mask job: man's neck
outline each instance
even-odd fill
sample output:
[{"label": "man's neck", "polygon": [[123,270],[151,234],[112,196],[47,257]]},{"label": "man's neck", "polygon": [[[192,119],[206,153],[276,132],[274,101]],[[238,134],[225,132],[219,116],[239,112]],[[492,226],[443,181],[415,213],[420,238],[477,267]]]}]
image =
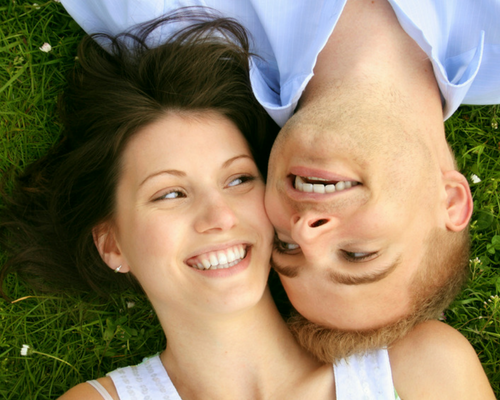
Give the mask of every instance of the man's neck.
[{"label": "man's neck", "polygon": [[[453,161],[447,146],[444,134],[441,97],[433,72],[432,65],[427,56],[413,39],[402,29],[390,4],[385,0],[348,0],[339,21],[326,45],[319,55],[314,71],[314,75],[302,95],[298,108],[299,112],[310,107],[319,107],[337,99],[339,95],[350,96],[349,92],[362,98],[376,87],[389,88],[394,86],[410,106],[404,118],[414,120],[416,125],[422,126],[421,133],[429,137],[425,139],[431,144],[442,170],[453,168]],[[396,106],[394,112],[400,114],[405,111],[399,111]],[[374,97],[373,102],[382,100]],[[369,95],[365,101],[370,101]]]},{"label": "man's neck", "polygon": [[401,27],[391,6],[386,0],[348,0],[339,21],[326,45],[319,55],[314,71],[315,75],[308,85],[300,101],[306,102],[310,92],[321,90],[325,81],[332,82],[341,82],[345,80],[363,78],[367,80],[374,79],[385,79],[389,76],[406,84],[407,77],[416,75],[421,79],[425,80],[429,90],[435,94],[437,88],[431,65],[427,56],[413,40],[406,33]]}]

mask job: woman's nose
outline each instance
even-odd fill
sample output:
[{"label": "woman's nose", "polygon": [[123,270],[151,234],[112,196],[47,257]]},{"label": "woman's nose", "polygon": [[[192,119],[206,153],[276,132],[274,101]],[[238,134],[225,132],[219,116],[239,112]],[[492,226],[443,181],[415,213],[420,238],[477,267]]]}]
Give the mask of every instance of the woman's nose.
[{"label": "woman's nose", "polygon": [[205,199],[200,206],[201,209],[195,223],[195,230],[200,233],[206,233],[220,231],[225,231],[231,229],[237,222],[237,218],[229,202],[221,195],[217,194]]}]

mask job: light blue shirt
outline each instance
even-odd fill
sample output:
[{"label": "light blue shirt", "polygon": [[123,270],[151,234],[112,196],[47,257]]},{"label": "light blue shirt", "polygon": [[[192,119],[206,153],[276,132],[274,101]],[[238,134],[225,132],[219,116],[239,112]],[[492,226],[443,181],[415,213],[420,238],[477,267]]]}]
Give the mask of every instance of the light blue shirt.
[{"label": "light blue shirt", "polygon": [[[251,80],[255,96],[281,127],[291,116],[305,87],[313,75],[313,70],[317,57],[334,29],[347,0],[84,0],[61,0],[64,6],[86,32],[118,34],[135,25],[163,15],[181,7],[198,5],[211,7],[224,16],[234,18],[248,30],[252,39],[251,51],[259,55],[261,59],[255,58],[251,64]],[[500,104],[500,0],[389,0],[402,27],[418,44],[429,57],[432,62],[435,75],[444,100],[444,118],[450,117],[460,104]],[[155,40],[170,36],[179,26],[167,25],[158,31]]]}]

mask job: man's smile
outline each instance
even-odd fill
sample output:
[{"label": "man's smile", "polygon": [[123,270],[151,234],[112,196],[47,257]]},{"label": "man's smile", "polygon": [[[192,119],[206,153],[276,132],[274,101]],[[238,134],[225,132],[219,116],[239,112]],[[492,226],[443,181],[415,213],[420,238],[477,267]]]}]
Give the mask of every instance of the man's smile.
[{"label": "man's smile", "polygon": [[351,188],[352,186],[356,186],[359,183],[356,181],[329,181],[326,179],[315,177],[307,177],[295,176],[294,183],[294,188],[300,192],[313,193],[325,194],[326,193],[333,193],[337,191],[340,191]]}]

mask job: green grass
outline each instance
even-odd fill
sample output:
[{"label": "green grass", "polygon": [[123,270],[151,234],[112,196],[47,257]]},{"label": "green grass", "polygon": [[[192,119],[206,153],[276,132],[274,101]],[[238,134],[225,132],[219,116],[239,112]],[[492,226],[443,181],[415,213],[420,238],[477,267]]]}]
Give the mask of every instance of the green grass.
[{"label": "green grass", "polygon": [[[104,303],[92,296],[57,296],[36,294],[11,275],[6,285],[11,297],[18,300],[12,303],[0,300],[0,399],[54,399],[70,387],[84,380],[96,378],[113,369],[138,362],[144,357],[163,349],[165,345],[164,336],[147,300],[133,293],[123,293]],[[58,94],[64,86],[66,72],[73,65],[77,44],[84,34],[66,13],[61,5],[53,1],[39,2],[39,9],[30,2],[0,0],[0,172],[20,170],[41,155],[56,141],[61,130],[55,111]],[[472,248],[471,277],[467,287],[444,315],[446,322],[461,331],[474,346],[498,397],[500,397],[500,242],[499,198],[500,172],[500,106],[462,107],[446,124],[449,139],[457,155],[459,166],[471,183],[475,209],[471,226]],[[38,50],[46,41],[53,46],[49,54]],[[29,356],[24,357],[19,354],[24,343],[30,346]],[[482,180],[472,184],[472,173]]]},{"label": "green grass", "polygon": [[[498,127],[500,106],[461,107],[446,124],[448,138],[456,154],[459,166],[469,180],[474,201],[474,211],[471,224],[472,254],[470,279],[467,286],[445,314],[446,321],[465,335],[475,348],[497,396],[500,397],[500,229],[500,198],[499,194],[500,178],[500,131]],[[471,178],[473,173],[482,181],[474,183]]]}]

